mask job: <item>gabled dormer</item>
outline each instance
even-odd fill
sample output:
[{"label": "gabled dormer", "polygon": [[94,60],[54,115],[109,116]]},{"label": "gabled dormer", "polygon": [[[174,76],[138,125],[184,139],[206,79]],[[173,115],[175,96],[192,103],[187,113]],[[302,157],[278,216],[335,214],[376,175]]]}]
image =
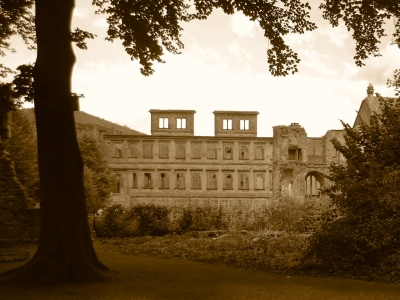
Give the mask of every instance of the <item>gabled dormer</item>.
[{"label": "gabled dormer", "polygon": [[194,136],[194,114],[197,112],[193,110],[163,110],[153,109],[149,111],[151,114],[151,135],[171,135],[190,136]]},{"label": "gabled dormer", "polygon": [[215,119],[215,136],[240,136],[257,137],[257,116],[260,112],[250,111],[214,111]]}]

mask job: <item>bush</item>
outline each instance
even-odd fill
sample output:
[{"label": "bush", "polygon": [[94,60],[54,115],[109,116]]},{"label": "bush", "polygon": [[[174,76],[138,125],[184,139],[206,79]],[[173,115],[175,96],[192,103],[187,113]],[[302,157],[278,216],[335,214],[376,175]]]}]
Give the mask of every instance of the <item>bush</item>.
[{"label": "bush", "polygon": [[314,232],[320,225],[321,221],[320,215],[328,209],[328,201],[323,199],[308,199],[302,203],[298,203],[289,198],[285,198],[270,205],[254,210],[237,209],[225,210],[220,207],[213,207],[209,205],[197,206],[191,206],[183,208],[175,208],[143,204],[127,209],[119,205],[114,205],[105,209],[102,217],[97,219],[96,233],[97,237],[128,237],[149,235],[154,236],[160,236],[168,234],[183,234],[189,231],[208,231],[221,230],[240,231],[238,230],[284,232],[297,234]]}]

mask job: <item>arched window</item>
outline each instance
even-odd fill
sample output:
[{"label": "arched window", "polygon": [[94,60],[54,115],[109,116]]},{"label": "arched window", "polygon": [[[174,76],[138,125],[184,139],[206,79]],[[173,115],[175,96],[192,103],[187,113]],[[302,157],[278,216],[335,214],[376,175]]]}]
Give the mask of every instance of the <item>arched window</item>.
[{"label": "arched window", "polygon": [[318,172],[312,172],[308,173],[305,179],[305,196],[308,197],[320,197],[321,192],[324,187],[324,175]]}]

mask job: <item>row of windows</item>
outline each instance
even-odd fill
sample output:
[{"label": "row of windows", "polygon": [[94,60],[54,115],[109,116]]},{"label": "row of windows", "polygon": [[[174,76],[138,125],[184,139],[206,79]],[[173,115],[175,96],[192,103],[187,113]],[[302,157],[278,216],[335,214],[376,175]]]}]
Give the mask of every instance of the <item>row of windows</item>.
[{"label": "row of windows", "polygon": [[[176,118],[176,128],[179,129],[186,129],[187,127],[187,119],[185,118]],[[162,129],[168,129],[169,127],[169,118],[159,118],[159,128]]]},{"label": "row of windows", "polygon": [[[233,120],[231,119],[223,119],[223,130],[233,130],[234,126],[233,125]],[[240,120],[239,125],[239,129],[242,130],[250,130],[250,120]]]},{"label": "row of windows", "polygon": [[[134,189],[142,188],[145,189],[152,189],[157,187],[159,189],[169,189],[173,188],[178,189],[186,189],[187,187],[193,189],[202,189],[204,184],[206,189],[211,190],[218,190],[218,172],[207,172],[205,182],[203,182],[202,171],[190,172],[190,182],[186,182],[187,178],[185,171],[180,172],[178,171],[173,173],[167,172],[160,172],[156,173],[152,172],[137,172],[127,173],[127,180],[128,184],[127,188]],[[252,181],[254,190],[264,190],[266,187],[266,183],[265,172],[254,172],[252,175],[248,172],[240,172],[237,177],[237,190],[250,190],[250,176],[254,176]],[[222,172],[223,188],[225,190],[234,190],[234,172]],[[121,174],[116,174],[117,180],[117,185],[114,192],[120,193]],[[272,188],[272,174],[269,172],[270,181],[267,188]],[[139,184],[139,176],[142,176],[141,181]]]},{"label": "row of windows", "polygon": [[[175,159],[186,159],[186,143],[175,143]],[[191,143],[191,159],[202,159],[202,143]],[[207,159],[217,159],[218,146],[217,142],[216,143],[208,144],[205,150]],[[160,143],[158,148],[159,152],[159,158],[164,159],[170,158],[170,143]],[[127,156],[131,158],[139,158],[139,150],[140,144],[137,142],[130,142],[129,145]],[[234,144],[223,145],[223,160],[230,160],[234,159]],[[153,158],[153,143],[143,143],[142,147],[143,158]],[[239,145],[238,160],[249,160],[249,145]],[[264,145],[254,145],[254,160],[264,160]],[[113,144],[113,157],[119,158],[123,157],[122,150],[122,143],[120,144]]]}]

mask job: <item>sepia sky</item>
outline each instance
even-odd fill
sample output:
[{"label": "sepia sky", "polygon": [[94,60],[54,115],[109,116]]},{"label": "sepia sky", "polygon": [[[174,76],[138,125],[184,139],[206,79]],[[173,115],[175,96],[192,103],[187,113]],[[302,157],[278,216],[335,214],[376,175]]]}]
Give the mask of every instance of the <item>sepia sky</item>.
[{"label": "sepia sky", "polygon": [[[77,59],[73,75],[73,92],[82,93],[86,96],[81,101],[81,110],[104,119],[150,134],[150,109],[186,109],[195,110],[195,135],[214,135],[214,110],[239,110],[258,111],[258,137],[272,137],[272,127],[297,122],[304,127],[309,137],[323,136],[328,129],[341,129],[340,119],[352,125],[361,102],[365,97],[368,84],[372,83],[376,91],[385,96],[394,96],[394,90],[386,88],[386,81],[400,65],[400,49],[390,45],[391,34],[394,29],[393,20],[388,20],[387,27],[389,36],[382,40],[380,47],[382,56],[365,60],[366,66],[359,68],[354,64],[355,46],[350,34],[343,25],[333,29],[323,17],[318,7],[320,0],[311,0],[311,20],[319,26],[316,31],[284,37],[288,44],[298,53],[301,60],[298,73],[284,77],[275,77],[269,74],[267,59],[268,42],[258,24],[250,21],[242,14],[226,15],[218,9],[206,21],[195,21],[183,24],[182,40],[185,45],[181,55],[164,54],[165,64],[154,64],[155,73],[148,77],[141,75],[139,62],[130,60],[118,40],[111,43],[104,40],[107,30],[106,15],[96,16],[90,0],[77,0],[72,26],[97,34],[97,39],[88,41],[89,50],[74,49]],[[1,61],[6,65],[14,68],[21,64],[35,61],[35,52],[27,50],[19,38],[14,38],[12,42],[18,53],[8,53]]]}]

